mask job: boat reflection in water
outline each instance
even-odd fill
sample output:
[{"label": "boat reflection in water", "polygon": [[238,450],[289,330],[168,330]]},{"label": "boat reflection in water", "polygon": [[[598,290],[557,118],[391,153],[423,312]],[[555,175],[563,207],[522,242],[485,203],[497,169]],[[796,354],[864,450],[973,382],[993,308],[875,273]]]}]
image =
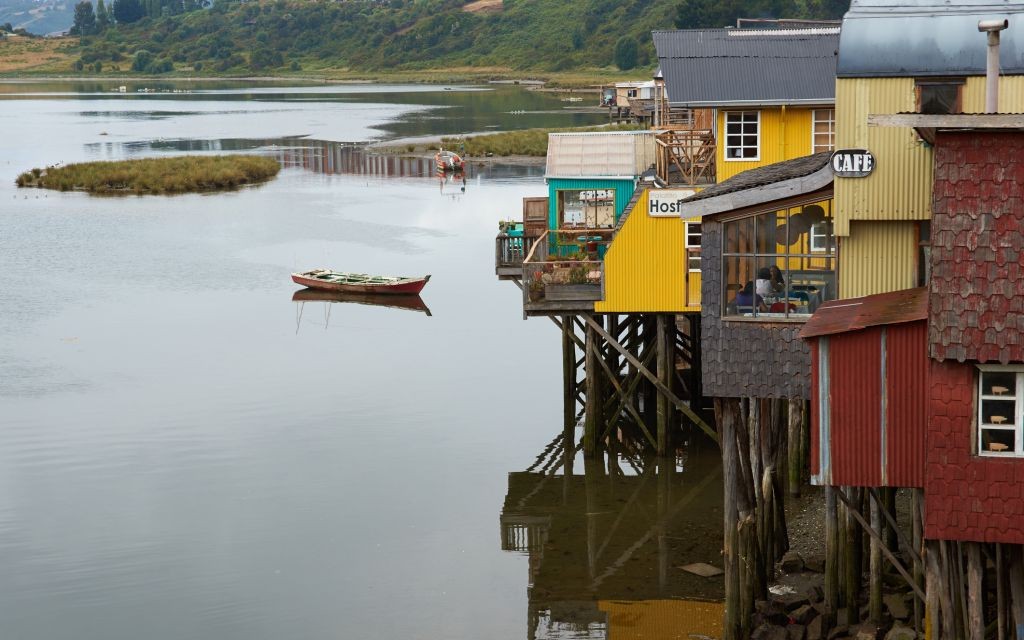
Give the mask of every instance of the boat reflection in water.
[{"label": "boat reflection in water", "polygon": [[[723,636],[724,584],[721,576],[706,578],[685,571],[680,567],[701,562],[721,568],[721,516],[722,482],[720,460],[713,450],[681,452],[659,465],[656,459],[630,454],[630,442],[615,442],[619,451],[593,460],[576,460],[578,448],[557,437],[528,471],[508,473],[508,490],[500,518],[502,550],[527,554],[529,568],[527,638],[597,638],[617,640],[632,638],[703,639]],[[584,465],[583,474],[573,467]]]},{"label": "boat reflection in water", "polygon": [[300,327],[306,302],[324,302],[324,329],[328,329],[330,318],[331,303],[348,303],[421,312],[428,316],[432,315],[430,310],[419,295],[414,294],[390,295],[381,295],[354,293],[345,293],[319,290],[306,288],[293,292],[292,301],[299,303],[296,313],[296,334]]}]

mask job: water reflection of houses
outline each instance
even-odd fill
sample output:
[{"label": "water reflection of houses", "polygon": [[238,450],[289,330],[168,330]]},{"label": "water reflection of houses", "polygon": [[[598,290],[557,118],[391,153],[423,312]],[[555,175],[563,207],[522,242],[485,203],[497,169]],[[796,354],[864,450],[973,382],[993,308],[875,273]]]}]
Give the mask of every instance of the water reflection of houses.
[{"label": "water reflection of houses", "polygon": [[722,578],[705,578],[683,571],[680,567],[694,562],[718,563],[722,533],[718,519],[707,515],[720,510],[721,471],[715,450],[682,452],[659,463],[640,454],[629,440],[618,440],[616,451],[598,459],[587,459],[583,470],[574,466],[577,449],[560,435],[528,471],[509,473],[508,490],[500,518],[502,549],[529,555],[528,638],[564,636],[607,638],[644,637],[720,637],[722,628]]}]

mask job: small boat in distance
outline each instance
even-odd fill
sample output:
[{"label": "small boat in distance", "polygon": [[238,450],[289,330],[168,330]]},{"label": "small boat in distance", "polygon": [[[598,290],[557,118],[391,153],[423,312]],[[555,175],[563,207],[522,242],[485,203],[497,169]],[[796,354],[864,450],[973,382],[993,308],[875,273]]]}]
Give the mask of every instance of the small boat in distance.
[{"label": "small boat in distance", "polygon": [[451,151],[447,151],[442,148],[435,155],[435,161],[438,171],[462,171],[464,168],[464,160],[457,154]]},{"label": "small boat in distance", "polygon": [[342,292],[372,294],[418,294],[424,287],[430,279],[430,275],[419,277],[403,277],[377,276],[365,274],[338,272],[326,269],[315,269],[310,271],[292,274],[292,278],[295,283],[313,289]]}]

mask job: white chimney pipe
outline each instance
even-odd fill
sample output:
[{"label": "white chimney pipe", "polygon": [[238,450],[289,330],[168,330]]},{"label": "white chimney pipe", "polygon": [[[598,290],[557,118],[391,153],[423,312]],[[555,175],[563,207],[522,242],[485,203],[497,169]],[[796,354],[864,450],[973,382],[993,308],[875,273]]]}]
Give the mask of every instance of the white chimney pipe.
[{"label": "white chimney pipe", "polygon": [[1000,32],[1008,27],[1008,19],[1001,20],[988,20],[978,21],[978,31],[987,33],[986,95],[986,113],[998,113],[998,88]]}]

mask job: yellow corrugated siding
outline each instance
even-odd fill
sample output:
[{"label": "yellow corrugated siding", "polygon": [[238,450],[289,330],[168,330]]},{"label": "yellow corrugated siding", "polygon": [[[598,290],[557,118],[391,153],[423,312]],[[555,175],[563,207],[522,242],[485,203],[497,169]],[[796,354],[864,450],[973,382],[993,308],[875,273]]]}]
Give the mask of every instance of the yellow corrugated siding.
[{"label": "yellow corrugated siding", "polygon": [[837,79],[836,147],[841,149],[862,148],[870,150],[876,159],[876,170],[869,177],[837,179],[835,183],[835,234],[842,237],[850,234],[849,223],[853,220],[927,220],[931,214],[931,187],[933,168],[933,151],[919,140],[916,133],[911,128],[867,127],[868,114],[892,114],[915,111],[914,78],[873,78],[869,79]]},{"label": "yellow corrugated siding", "polygon": [[916,287],[918,243],[917,223],[912,221],[877,222],[853,221],[848,237],[841,238],[839,245],[839,296],[844,299],[876,294]]},{"label": "yellow corrugated siding", "polygon": [[608,640],[621,640],[663,638],[682,638],[697,637],[724,638],[724,603],[674,599],[670,600],[620,601],[598,601],[598,609],[608,614]]},{"label": "yellow corrugated siding", "polygon": [[[812,109],[787,107],[783,116],[783,108],[745,109],[719,110],[717,117],[716,181],[721,182],[741,172],[785,160],[809,155],[812,151],[811,129],[812,125]],[[725,112],[730,111],[756,111],[760,111],[760,159],[756,161],[726,161],[725,156]]]},{"label": "yellow corrugated siding", "polygon": [[[1021,113],[1024,109],[1024,76],[1000,76],[999,83],[998,110],[1003,113]],[[985,109],[985,78],[980,76],[967,78],[963,99],[963,113],[983,113]]]},{"label": "yellow corrugated siding", "polygon": [[673,217],[652,217],[647,215],[649,194],[645,191],[616,235],[604,258],[604,300],[595,303],[595,311],[604,313],[672,312],[699,311],[700,306],[686,306],[687,289],[684,232],[684,220]]}]

